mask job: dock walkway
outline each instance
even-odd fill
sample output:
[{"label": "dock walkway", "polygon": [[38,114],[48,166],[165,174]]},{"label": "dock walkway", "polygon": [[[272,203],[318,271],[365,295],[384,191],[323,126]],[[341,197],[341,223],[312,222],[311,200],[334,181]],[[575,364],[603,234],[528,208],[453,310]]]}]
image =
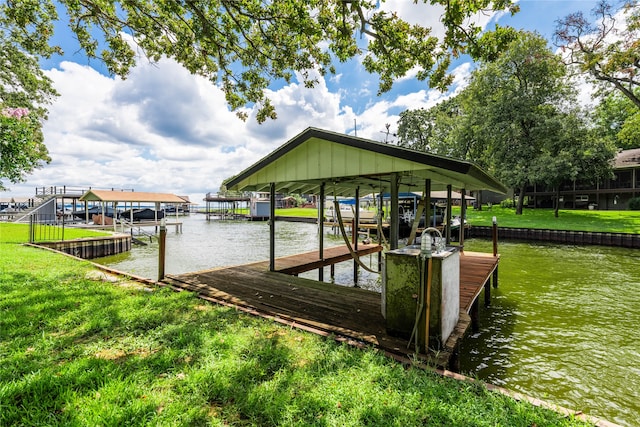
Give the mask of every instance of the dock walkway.
[{"label": "dock walkway", "polygon": [[[407,340],[387,334],[381,310],[381,294],[373,291],[319,282],[282,273],[267,271],[265,262],[231,267],[227,267],[176,275],[167,275],[164,282],[179,288],[195,292],[206,299],[225,304],[230,304],[270,318],[276,318],[374,346],[389,353],[406,357],[413,355],[413,348],[409,349]],[[447,366],[459,338],[463,336],[470,323],[468,311],[497,266],[498,258],[488,254],[465,252],[461,257],[461,312],[459,324],[435,362],[441,366]],[[291,268],[295,256],[277,259],[276,266],[285,270]]]},{"label": "dock walkway", "polygon": [[[277,272],[294,275],[342,262],[352,259],[351,254],[346,246],[337,246],[323,249],[323,259],[319,259],[319,251],[314,251],[278,258],[275,261],[275,269]],[[382,246],[375,244],[364,244],[360,243],[357,250],[353,250],[360,256],[368,255],[382,251]],[[258,269],[268,269],[269,262],[265,261],[247,265],[247,267]]]}]

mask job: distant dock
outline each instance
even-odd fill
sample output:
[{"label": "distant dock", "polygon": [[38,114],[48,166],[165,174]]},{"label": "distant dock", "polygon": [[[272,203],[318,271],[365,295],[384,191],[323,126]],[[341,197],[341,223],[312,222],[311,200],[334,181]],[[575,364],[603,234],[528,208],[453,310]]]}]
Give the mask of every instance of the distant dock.
[{"label": "distant dock", "polygon": [[251,198],[247,196],[234,196],[217,193],[207,193],[204,200],[206,203],[206,208],[205,212],[207,220],[216,219],[228,220],[231,219],[246,219],[247,217],[246,211],[248,210]]}]

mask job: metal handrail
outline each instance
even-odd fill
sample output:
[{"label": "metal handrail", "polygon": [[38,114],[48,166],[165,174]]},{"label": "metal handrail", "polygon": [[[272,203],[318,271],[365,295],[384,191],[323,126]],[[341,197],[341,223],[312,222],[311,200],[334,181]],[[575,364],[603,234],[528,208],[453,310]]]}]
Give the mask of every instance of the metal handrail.
[{"label": "metal handrail", "polygon": [[[156,238],[155,234],[144,231],[141,226],[134,224],[134,223],[122,218],[118,219],[114,218],[114,221],[116,225],[119,221],[123,227],[126,226],[130,228],[131,234],[133,238],[133,228],[137,228],[138,229],[138,233],[139,235],[143,235],[149,237],[150,243],[155,236]],[[124,227],[123,230],[124,232]]]},{"label": "metal handrail", "polygon": [[[98,190],[98,188],[86,187],[51,186],[47,187],[36,187],[36,196],[59,195],[82,195],[88,191],[92,190]],[[112,188],[108,189],[101,189],[104,190],[113,191],[130,192],[134,192],[134,189],[119,189]]]}]

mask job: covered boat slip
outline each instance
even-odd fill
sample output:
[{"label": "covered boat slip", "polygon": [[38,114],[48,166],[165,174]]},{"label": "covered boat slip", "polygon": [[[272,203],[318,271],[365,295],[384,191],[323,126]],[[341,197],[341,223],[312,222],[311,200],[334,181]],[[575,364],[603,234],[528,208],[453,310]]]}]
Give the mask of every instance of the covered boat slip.
[{"label": "covered boat slip", "polygon": [[[125,210],[128,209],[126,216],[121,216],[122,223],[129,226],[134,222],[136,210],[140,210],[140,205],[151,203],[155,205],[155,212],[152,212],[153,216],[145,217],[146,222],[138,222],[134,225],[138,227],[144,225],[157,226],[162,216],[158,215],[161,204],[171,204],[175,205],[175,221],[172,225],[176,225],[176,231],[181,230],[181,223],[178,222],[178,207],[188,202],[185,198],[173,194],[165,193],[125,191],[93,190],[89,190],[79,198],[81,202],[93,202],[100,203],[101,211],[101,224],[95,224],[105,226],[106,210],[111,209],[115,214],[118,210],[118,204],[122,203]],[[113,221],[114,230],[118,221]],[[91,219],[87,216],[87,222]]]},{"label": "covered boat slip", "polygon": [[[318,212],[324,212],[325,195],[355,197],[358,201],[360,194],[390,194],[390,246],[392,250],[398,247],[399,212],[398,193],[419,191],[429,196],[432,191],[447,191],[450,195],[453,189],[461,190],[463,200],[466,191],[480,190],[484,189],[504,193],[508,190],[497,180],[472,163],[351,136],[314,128],[308,128],[264,158],[234,177],[224,182],[228,190],[270,192],[273,207],[276,193],[315,194],[319,196]],[[429,199],[425,202],[427,218],[431,216]]]},{"label": "covered boat slip", "polygon": [[[350,331],[347,336],[378,345],[390,351],[397,351],[415,336],[416,353],[429,353],[434,336],[438,344],[436,352],[451,355],[469,323],[467,313],[497,267],[499,258],[496,253],[485,258],[487,262],[471,263],[475,254],[463,253],[463,242],[442,252],[438,249],[438,262],[428,263],[414,254],[409,263],[401,253],[390,255],[399,247],[399,193],[419,191],[426,195],[421,204],[427,219],[431,216],[431,191],[446,191],[450,211],[453,188],[460,191],[463,218],[466,191],[486,189],[503,193],[507,190],[501,183],[471,163],[346,135],[313,128],[308,128],[254,165],[224,183],[228,190],[244,192],[268,190],[270,195],[269,262],[171,277],[179,286],[276,316],[289,316],[297,322],[305,321],[323,325],[322,329],[337,332],[344,329]],[[276,192],[318,195],[319,235],[324,237],[324,223],[321,216],[324,211],[326,195],[355,197],[355,205],[359,206],[360,194],[389,194],[389,252],[384,255],[382,294],[347,288],[324,283],[323,267],[353,258],[355,284],[359,268],[367,268],[359,259],[360,250],[383,251],[382,245],[362,246],[356,238],[352,244],[341,226],[345,243],[341,257],[324,248],[324,239],[320,237],[318,251],[278,260],[275,251],[275,209]],[[279,272],[295,273],[318,268],[319,282],[304,280],[300,282]],[[393,271],[393,289],[386,280],[387,272]],[[354,223],[359,224],[359,209],[354,209]],[[431,280],[431,273],[436,271],[436,264],[443,268]],[[435,299],[445,296],[447,300],[446,307]],[[397,326],[390,317],[401,319]],[[446,235],[446,243],[450,244],[450,234]],[[430,292],[432,282],[436,296]],[[424,291],[428,282],[429,292]]]}]

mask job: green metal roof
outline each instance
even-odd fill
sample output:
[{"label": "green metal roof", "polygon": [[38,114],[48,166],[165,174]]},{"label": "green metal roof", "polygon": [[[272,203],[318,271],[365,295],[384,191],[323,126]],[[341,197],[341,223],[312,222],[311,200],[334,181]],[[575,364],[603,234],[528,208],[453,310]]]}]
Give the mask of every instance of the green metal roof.
[{"label": "green metal roof", "polygon": [[229,190],[246,191],[268,191],[270,183],[276,183],[276,192],[285,193],[318,194],[321,184],[325,183],[326,194],[353,195],[358,186],[361,193],[389,191],[392,173],[398,173],[400,181],[399,192],[423,191],[426,178],[431,180],[431,190],[444,190],[449,185],[456,189],[475,190],[485,189],[503,193],[507,191],[503,184],[472,163],[351,136],[310,127],[241,173],[227,180],[225,184]]}]

